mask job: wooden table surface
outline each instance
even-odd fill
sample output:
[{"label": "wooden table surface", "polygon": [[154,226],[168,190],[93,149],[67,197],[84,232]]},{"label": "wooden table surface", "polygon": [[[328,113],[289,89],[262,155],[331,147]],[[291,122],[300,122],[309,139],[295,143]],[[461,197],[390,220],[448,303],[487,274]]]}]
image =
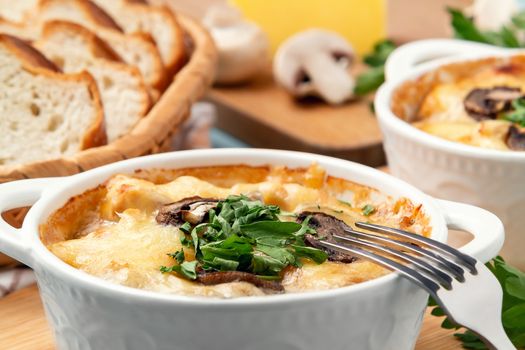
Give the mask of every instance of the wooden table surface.
[{"label": "wooden table surface", "polygon": [[[55,344],[50,327],[46,321],[43,309],[38,292],[38,288],[34,285],[14,293],[0,300],[0,349],[19,350],[50,350],[55,349]],[[455,340],[452,334],[454,332],[440,328],[441,319],[426,313],[420,336],[416,346],[416,350],[440,350],[445,349],[450,350],[461,349],[459,342]]]},{"label": "wooden table surface", "polygon": [[[259,78],[248,84],[232,87],[215,87],[208,93],[208,99],[215,104],[218,110],[218,127],[247,143],[255,147],[296,150],[327,155],[350,160],[377,167],[386,163],[382,145],[382,136],[375,116],[371,109],[372,96],[343,104],[339,106],[331,106],[316,99],[309,99],[305,101],[298,101],[290,96],[284,89],[275,83],[269,70],[262,72]],[[357,66],[353,69],[357,72],[363,70],[363,66]]]}]

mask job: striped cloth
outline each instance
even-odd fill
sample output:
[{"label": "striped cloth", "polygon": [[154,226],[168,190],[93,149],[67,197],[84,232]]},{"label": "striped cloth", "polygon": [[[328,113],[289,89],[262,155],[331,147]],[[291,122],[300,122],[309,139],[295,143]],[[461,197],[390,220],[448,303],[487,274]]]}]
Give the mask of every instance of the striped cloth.
[{"label": "striped cloth", "polygon": [[12,292],[26,287],[36,282],[36,280],[33,271],[28,268],[19,267],[15,268],[8,268],[0,271],[0,298]]}]

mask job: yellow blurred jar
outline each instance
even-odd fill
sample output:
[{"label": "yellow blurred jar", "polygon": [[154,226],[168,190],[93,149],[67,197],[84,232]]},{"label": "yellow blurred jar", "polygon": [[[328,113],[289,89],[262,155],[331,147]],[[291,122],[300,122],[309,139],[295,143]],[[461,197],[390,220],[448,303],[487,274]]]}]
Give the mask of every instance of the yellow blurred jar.
[{"label": "yellow blurred jar", "polygon": [[258,23],[269,36],[271,46],[273,53],[280,43],[294,33],[312,27],[318,27],[333,30],[343,35],[354,47],[359,54],[369,51],[375,42],[386,37],[386,0],[230,0],[231,3],[238,6],[246,17]]}]

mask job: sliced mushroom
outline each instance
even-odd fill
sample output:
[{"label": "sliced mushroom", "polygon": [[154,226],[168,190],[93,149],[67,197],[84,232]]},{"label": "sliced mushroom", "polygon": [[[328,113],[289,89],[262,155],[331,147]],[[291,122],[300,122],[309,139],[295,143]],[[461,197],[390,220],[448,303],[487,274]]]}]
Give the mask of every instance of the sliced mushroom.
[{"label": "sliced mushroom", "polygon": [[521,130],[515,126],[513,125],[511,126],[510,126],[506,141],[507,144],[510,149],[518,151],[525,151],[525,130]]},{"label": "sliced mushroom", "polygon": [[328,214],[320,212],[312,212],[306,211],[299,214],[297,221],[301,223],[310,215],[310,219],[308,225],[316,230],[317,234],[315,236],[311,234],[306,234],[305,239],[305,243],[310,246],[325,251],[328,255],[328,260],[346,263],[351,263],[358,259],[356,256],[349,254],[342,253],[336,250],[328,248],[318,243],[321,240],[331,242],[337,242],[333,236],[335,234],[344,235],[346,229],[351,229],[346,223]]},{"label": "sliced mushroom", "polygon": [[239,271],[228,271],[212,272],[200,271],[197,276],[197,281],[205,285],[214,285],[223,283],[238,282],[245,282],[250,283],[257,287],[262,289],[269,290],[280,293],[284,292],[284,288],[280,282],[276,281],[271,281],[262,279],[251,273]]},{"label": "sliced mushroom", "polygon": [[204,221],[204,219],[209,211],[217,206],[218,200],[216,199],[202,198],[198,196],[189,197],[176,202],[165,205],[161,207],[156,217],[157,224],[171,225],[179,227],[186,222],[188,222],[194,225],[198,224]]},{"label": "sliced mushroom", "polygon": [[518,87],[496,86],[491,88],[477,88],[472,90],[464,99],[464,107],[467,113],[473,118],[479,121],[487,119],[496,119],[499,113],[507,111],[511,109],[511,102],[523,95],[520,88]]}]

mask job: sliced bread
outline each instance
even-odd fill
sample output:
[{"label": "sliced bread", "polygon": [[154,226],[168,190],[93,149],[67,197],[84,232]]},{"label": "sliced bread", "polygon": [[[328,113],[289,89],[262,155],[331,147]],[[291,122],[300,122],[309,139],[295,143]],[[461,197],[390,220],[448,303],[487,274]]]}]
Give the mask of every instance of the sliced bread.
[{"label": "sliced bread", "polygon": [[158,50],[154,42],[148,35],[140,34],[126,35],[119,31],[121,29],[111,20],[107,20],[111,17],[89,0],[41,0],[37,12],[37,17],[41,22],[56,19],[74,22],[82,25],[91,30],[108,43],[123,58],[126,63],[137,66],[141,72],[146,83],[155,88],[162,88],[164,84],[164,67]]},{"label": "sliced bread", "polygon": [[29,12],[33,9],[38,5],[39,0],[0,0],[0,7],[1,17],[7,20],[17,22],[23,22]]},{"label": "sliced bread", "polygon": [[71,74],[62,74],[59,69],[39,52],[25,42],[12,36],[0,33],[0,134],[0,165],[13,165],[57,158],[72,155],[81,150],[105,144],[107,140],[104,125],[104,115],[98,90],[95,82],[89,73]]},{"label": "sliced bread", "polygon": [[111,49],[99,38],[89,30],[77,24],[61,21],[52,21],[46,23],[43,28],[41,38],[33,45],[66,73],[76,73],[86,70],[93,76],[96,81],[102,99],[109,143],[129,132],[134,125],[146,114],[150,106],[150,101],[147,89],[137,68],[120,62]]},{"label": "sliced bread", "polygon": [[[138,67],[144,79],[145,83],[155,90],[161,90],[165,84],[165,72],[161,57],[153,39],[148,34],[140,33],[128,35],[122,33],[121,29],[108,14],[89,0],[39,0],[36,7],[25,13],[24,24],[4,20],[0,21],[0,32],[22,36],[29,40],[37,40],[40,36],[42,27],[47,20],[63,20],[72,22],[82,25],[95,33],[112,47],[126,63]],[[35,0],[17,0],[28,5]],[[0,17],[4,16],[5,9],[0,7]]]},{"label": "sliced bread", "polygon": [[185,56],[184,35],[181,27],[178,23],[174,14],[166,6],[148,6],[147,4],[133,3],[128,0],[92,0],[114,18],[118,25],[127,33],[144,32],[150,34],[153,39],[156,43],[165,67],[170,71],[174,71],[184,64]]}]

